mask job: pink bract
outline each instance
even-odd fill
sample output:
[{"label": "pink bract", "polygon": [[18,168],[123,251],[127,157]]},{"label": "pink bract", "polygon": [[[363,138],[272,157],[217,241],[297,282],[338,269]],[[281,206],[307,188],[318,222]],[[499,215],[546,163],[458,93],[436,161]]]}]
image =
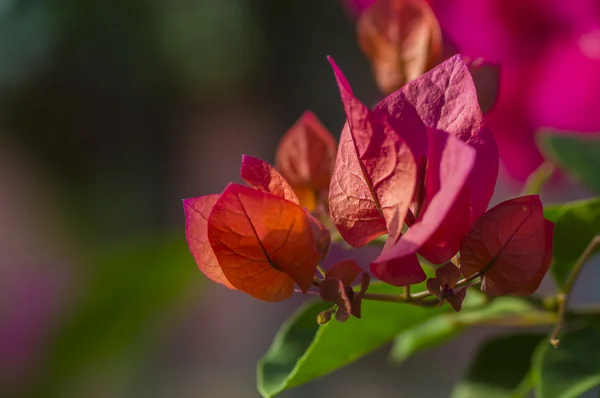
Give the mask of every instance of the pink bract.
[{"label": "pink bract", "polygon": [[561,1],[557,0],[429,0],[444,31],[457,46],[461,53],[473,59],[482,57],[488,61],[497,62],[500,68],[500,88],[496,105],[488,115],[490,127],[496,136],[501,157],[506,168],[511,175],[519,179],[525,179],[543,160],[535,143],[535,132],[544,126],[570,131],[600,132],[600,113],[593,110],[600,101],[600,92],[597,88],[600,84],[600,6],[596,0]]},{"label": "pink bract", "polygon": [[[484,121],[470,74],[460,56],[455,56],[387,97],[372,112],[354,97],[348,83],[336,65],[332,61],[349,122],[343,131],[330,192],[330,205],[333,220],[343,237],[355,246],[366,244],[376,236],[388,232],[389,238],[380,257],[372,264],[371,269],[376,276],[388,283],[401,286],[417,283],[426,279],[415,256],[418,252],[434,263],[442,263],[450,259],[459,249],[461,240],[473,221],[485,212],[494,190],[498,171],[498,156],[494,140]],[[412,220],[406,219],[406,198],[412,198]],[[382,191],[378,192],[381,181],[392,181]],[[410,228],[403,236],[400,231],[406,220]],[[420,168],[415,174],[412,161]],[[384,205],[379,198],[388,198]]]}]

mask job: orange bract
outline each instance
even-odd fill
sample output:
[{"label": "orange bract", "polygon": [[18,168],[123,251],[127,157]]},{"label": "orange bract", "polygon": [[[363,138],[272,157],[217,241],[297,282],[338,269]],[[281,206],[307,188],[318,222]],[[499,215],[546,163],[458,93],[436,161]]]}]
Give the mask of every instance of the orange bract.
[{"label": "orange bract", "polygon": [[380,0],[360,15],[357,25],[358,42],[363,52],[371,63],[376,80],[382,92],[386,94],[392,93],[408,82],[419,76],[434,66],[442,53],[442,40],[441,29],[431,9],[425,0]]},{"label": "orange bract", "polygon": [[296,204],[274,195],[236,184],[229,184],[215,204],[208,220],[208,238],[223,273],[233,286],[257,298],[267,301],[283,301],[291,296],[295,283],[306,293],[312,284],[317,264],[322,257],[315,251],[315,243],[310,223],[303,208]]}]

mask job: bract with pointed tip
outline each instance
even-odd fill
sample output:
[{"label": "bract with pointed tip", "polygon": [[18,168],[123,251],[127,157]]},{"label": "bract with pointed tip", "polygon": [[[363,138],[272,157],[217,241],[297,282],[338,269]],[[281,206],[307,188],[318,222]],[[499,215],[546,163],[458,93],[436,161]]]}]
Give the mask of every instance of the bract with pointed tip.
[{"label": "bract with pointed tip", "polygon": [[240,176],[249,185],[261,191],[275,195],[290,201],[299,205],[299,200],[292,188],[282,175],[277,172],[270,164],[260,159],[243,154],[241,163]]},{"label": "bract with pointed tip", "polygon": [[275,164],[277,169],[294,190],[302,205],[310,210],[314,209],[319,201],[326,197],[334,167],[337,145],[333,136],[323,125],[312,112],[306,111],[298,121],[284,134],[277,147]]},{"label": "bract with pointed tip", "polygon": [[[374,112],[382,112],[390,116],[389,122],[396,131],[402,132],[404,138],[409,145],[417,162],[421,156],[427,156],[428,149],[422,138],[422,129],[416,128],[419,120],[426,127],[443,131],[472,146],[476,151],[476,159],[467,184],[471,210],[469,220],[470,224],[486,211],[495,188],[499,164],[498,153],[494,138],[486,124],[477,99],[477,94],[471,75],[461,56],[457,54],[388,96],[376,106]],[[407,127],[409,122],[411,127]]]},{"label": "bract with pointed tip", "polygon": [[329,59],[335,74],[348,121],[342,133],[338,155],[330,192],[330,209],[333,220],[344,239],[352,246],[362,246],[377,236],[387,232],[394,241],[398,238],[412,199],[417,177],[417,167],[410,149],[399,134],[388,124],[385,115],[373,113],[355,97],[345,77],[334,61]]},{"label": "bract with pointed tip", "polygon": [[257,298],[267,301],[280,301],[289,298],[293,291],[294,281],[305,294],[311,286],[316,268],[322,256],[317,253],[310,223],[303,208],[296,204],[277,196],[237,184],[230,184],[223,192],[215,204],[208,220],[208,238],[223,273],[233,286]]}]

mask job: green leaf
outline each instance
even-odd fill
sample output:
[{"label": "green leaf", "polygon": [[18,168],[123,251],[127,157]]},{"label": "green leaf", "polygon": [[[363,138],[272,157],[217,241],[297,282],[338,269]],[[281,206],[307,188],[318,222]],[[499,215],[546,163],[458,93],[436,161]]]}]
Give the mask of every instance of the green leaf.
[{"label": "green leaf", "polygon": [[[397,336],[391,351],[391,360],[396,363],[401,363],[417,352],[434,347],[446,342],[459,335],[473,325],[497,324],[522,325],[529,322],[537,324],[543,316],[550,324],[554,322],[554,318],[547,315],[547,313],[536,311],[532,304],[523,298],[506,296],[495,299],[490,304],[480,308],[464,308],[460,313],[446,313],[437,315],[420,324],[408,329]],[[468,295],[484,296],[474,290],[470,290]]]},{"label": "green leaf", "polygon": [[576,261],[594,237],[600,233],[600,198],[592,199],[572,202],[560,205],[556,205],[546,206],[544,213],[546,218],[555,223],[553,262],[550,270],[560,288],[566,281]]},{"label": "green leaf", "polygon": [[457,322],[456,317],[451,314],[442,314],[434,317],[399,334],[394,341],[390,354],[390,360],[396,364],[400,364],[411,356],[420,351],[438,346],[456,337],[468,328]]},{"label": "green leaf", "polygon": [[596,329],[588,328],[566,334],[562,337],[559,345],[556,349],[548,344],[544,343],[540,345],[534,356],[533,363],[533,373],[537,398],[578,398],[584,393],[600,384],[600,333]]},{"label": "green leaf", "polygon": [[[88,275],[80,284],[79,295],[74,298],[74,310],[71,317],[65,321],[54,340],[45,361],[43,376],[37,381],[30,396],[59,397],[74,382],[84,379],[88,372],[96,372],[103,366],[110,370],[118,368],[120,372],[133,372],[143,365],[142,361],[156,343],[156,335],[175,306],[186,298],[193,275],[199,272],[183,238],[179,234],[160,236],[123,243],[115,247],[106,247],[85,257],[95,259],[87,267]],[[135,381],[135,375],[124,377],[130,382]]]},{"label": "green leaf", "polygon": [[564,132],[559,132],[551,130],[547,130],[540,134],[540,149],[547,157],[568,173],[594,192],[600,194],[600,164],[600,139],[595,135],[585,135],[574,133],[564,134]]},{"label": "green leaf", "polygon": [[[258,362],[258,389],[263,397],[272,397],[283,391],[315,379],[351,363],[386,343],[399,333],[449,309],[427,308],[409,305],[365,300],[362,304],[362,319],[351,318],[342,324],[334,320],[318,328],[315,320],[319,311],[325,308],[320,301],[306,306],[280,329],[268,353]],[[368,292],[401,294],[401,290],[385,284],[373,284]]]},{"label": "green leaf", "polygon": [[452,394],[452,398],[505,398],[525,396],[530,388],[530,384],[528,375],[532,364],[532,355],[540,342],[545,336],[537,334],[514,334],[489,341],[480,347],[466,374],[462,380],[458,382]]}]

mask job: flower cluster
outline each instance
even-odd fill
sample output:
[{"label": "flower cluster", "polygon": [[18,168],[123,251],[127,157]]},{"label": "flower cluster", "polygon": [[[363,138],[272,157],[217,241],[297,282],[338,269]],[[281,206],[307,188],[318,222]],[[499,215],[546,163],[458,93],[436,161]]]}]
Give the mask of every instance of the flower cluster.
[{"label": "flower cluster", "polygon": [[[392,93],[371,109],[358,100],[338,66],[330,59],[347,118],[337,149],[334,139],[312,113],[306,113],[281,140],[276,156],[276,168],[259,159],[246,156],[242,158],[241,176],[249,187],[231,183],[221,194],[184,200],[187,242],[200,269],[212,280],[266,301],[280,301],[289,298],[295,289],[305,293],[314,288],[324,301],[334,303],[332,308],[320,314],[319,322],[327,322],[334,313],[339,322],[351,316],[361,317],[360,305],[361,299],[378,299],[367,292],[371,275],[390,285],[408,287],[428,279],[421,263],[437,266],[436,276],[427,280],[428,296],[437,296],[440,303],[447,301],[458,312],[469,285],[481,280],[481,290],[490,295],[530,295],[537,289],[551,262],[553,225],[544,218],[541,200],[535,195],[508,200],[488,210],[498,174],[498,150],[479,106],[473,80],[461,56],[456,55]],[[334,226],[339,237],[352,247],[364,246],[383,236],[387,237],[381,253],[370,265],[370,274],[352,260],[344,260],[324,271],[318,266],[327,254]],[[356,292],[351,286],[358,280],[362,288]]]}]

